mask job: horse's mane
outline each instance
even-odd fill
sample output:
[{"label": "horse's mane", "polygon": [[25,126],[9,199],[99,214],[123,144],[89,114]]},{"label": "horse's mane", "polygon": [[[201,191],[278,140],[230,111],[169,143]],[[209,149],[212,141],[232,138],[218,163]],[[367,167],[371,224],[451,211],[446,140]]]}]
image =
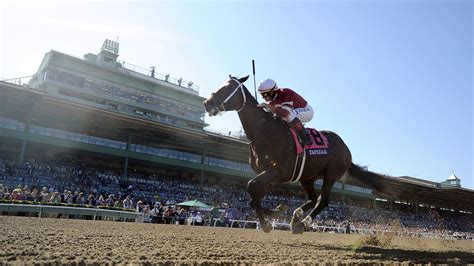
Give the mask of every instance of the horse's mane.
[{"label": "horse's mane", "polygon": [[[288,123],[281,118],[271,112],[264,109],[260,107],[256,107],[261,110],[259,111],[264,114],[262,117],[264,119],[265,123],[268,123],[268,127],[270,128],[277,127],[281,127],[285,130],[289,130],[289,126]],[[258,102],[254,96],[252,95],[245,85],[243,85],[244,88],[246,92],[247,97],[249,97],[255,101],[258,105]]]},{"label": "horse's mane", "polygon": [[278,124],[282,124],[287,130],[289,128],[289,124],[280,117],[268,111],[265,111],[265,113],[267,113],[268,118],[267,118],[270,123]]}]

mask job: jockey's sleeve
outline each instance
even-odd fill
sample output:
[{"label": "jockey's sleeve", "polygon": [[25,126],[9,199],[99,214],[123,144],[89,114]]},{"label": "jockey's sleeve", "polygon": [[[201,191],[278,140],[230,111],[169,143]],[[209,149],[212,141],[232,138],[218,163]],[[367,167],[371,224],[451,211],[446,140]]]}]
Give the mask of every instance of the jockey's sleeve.
[{"label": "jockey's sleeve", "polygon": [[282,117],[287,117],[289,115],[289,111],[280,107],[277,107],[275,111],[276,114]]},{"label": "jockey's sleeve", "polygon": [[283,117],[287,117],[290,113],[293,108],[293,101],[286,101],[281,103],[275,104],[276,110],[276,111],[274,112]]}]

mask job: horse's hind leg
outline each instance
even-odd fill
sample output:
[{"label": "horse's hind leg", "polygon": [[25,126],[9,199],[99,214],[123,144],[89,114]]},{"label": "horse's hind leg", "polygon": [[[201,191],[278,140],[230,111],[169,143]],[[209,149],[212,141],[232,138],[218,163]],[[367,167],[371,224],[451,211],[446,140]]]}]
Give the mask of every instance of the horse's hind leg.
[{"label": "horse's hind leg", "polygon": [[323,184],[322,187],[321,192],[317,200],[317,202],[315,206],[308,216],[305,217],[302,221],[302,222],[306,227],[310,226],[313,220],[324,208],[328,206],[329,202],[329,198],[331,190],[335,182],[341,178],[344,175],[345,171],[341,173],[341,171],[339,171],[335,173],[331,173],[331,171],[328,171],[328,172],[323,180]]},{"label": "horse's hind leg", "polygon": [[303,231],[303,227],[301,226],[297,226],[301,223],[301,219],[302,219],[305,212],[311,209],[313,209],[317,202],[318,198],[318,196],[314,188],[314,180],[310,179],[302,181],[300,183],[304,191],[307,196],[308,201],[301,206],[297,208],[294,210],[291,222],[292,233],[302,233]]},{"label": "horse's hind leg", "polygon": [[271,225],[266,221],[264,217],[265,209],[261,205],[261,200],[270,190],[271,183],[275,182],[278,178],[278,176],[272,172],[264,171],[248,182],[248,191],[250,195],[251,199],[250,206],[255,209],[257,217],[258,217],[262,230],[267,233],[271,231]]}]

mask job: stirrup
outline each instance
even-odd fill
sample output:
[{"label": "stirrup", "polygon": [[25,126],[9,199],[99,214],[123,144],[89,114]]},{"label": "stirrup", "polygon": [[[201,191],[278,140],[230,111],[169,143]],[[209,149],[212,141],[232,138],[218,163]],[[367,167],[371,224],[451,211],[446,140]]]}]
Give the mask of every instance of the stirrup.
[{"label": "stirrup", "polygon": [[300,144],[304,147],[311,144],[312,143],[311,140],[307,139],[300,139]]},{"label": "stirrup", "polygon": [[298,136],[300,141],[300,142],[303,147],[307,145],[308,145],[312,144],[311,140],[305,129],[303,129],[302,132],[299,133],[305,136],[298,135],[300,136]]}]

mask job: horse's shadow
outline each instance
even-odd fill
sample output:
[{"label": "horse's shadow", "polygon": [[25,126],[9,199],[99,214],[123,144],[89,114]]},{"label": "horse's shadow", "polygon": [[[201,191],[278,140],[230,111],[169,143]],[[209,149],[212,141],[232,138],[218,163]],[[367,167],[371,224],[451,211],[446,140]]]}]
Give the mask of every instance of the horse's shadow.
[{"label": "horse's shadow", "polygon": [[295,243],[287,243],[286,245],[291,248],[312,248],[316,250],[329,250],[341,252],[353,252],[354,259],[384,261],[395,261],[400,262],[409,261],[410,263],[421,264],[435,263],[436,264],[460,264],[464,265],[469,264],[474,264],[474,252],[458,251],[432,251],[410,250],[388,247],[362,246],[363,247],[345,246],[336,246],[332,245],[303,243],[299,244]]},{"label": "horse's shadow", "polygon": [[369,246],[363,246],[365,247],[358,248],[354,250],[358,257],[362,259],[372,259],[398,261],[408,261],[416,263],[431,263],[454,264],[470,264],[474,263],[474,252],[458,251],[432,251],[410,250],[394,248],[385,248]]}]

